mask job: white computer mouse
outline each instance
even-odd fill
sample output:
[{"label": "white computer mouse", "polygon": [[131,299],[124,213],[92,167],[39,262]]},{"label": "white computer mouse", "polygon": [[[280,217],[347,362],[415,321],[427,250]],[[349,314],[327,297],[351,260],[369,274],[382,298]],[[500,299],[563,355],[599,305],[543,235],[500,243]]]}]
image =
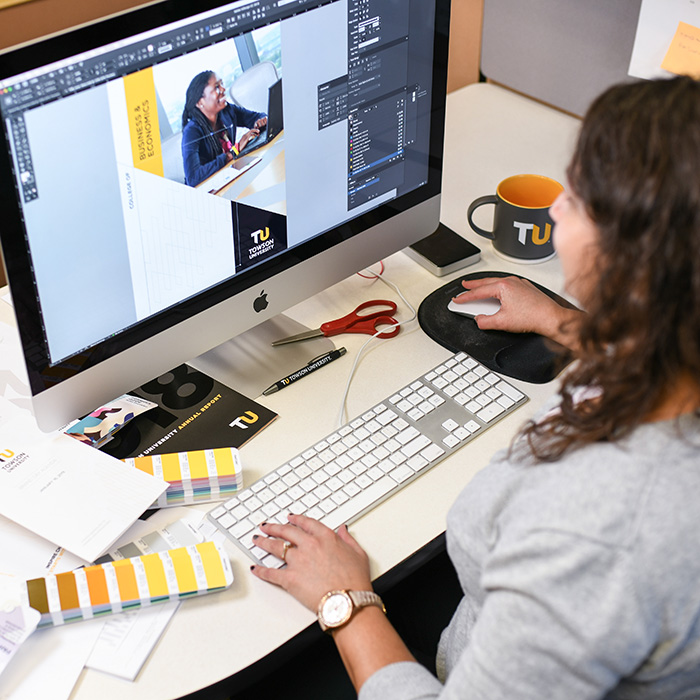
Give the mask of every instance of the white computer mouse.
[{"label": "white computer mouse", "polygon": [[447,309],[453,312],[471,317],[482,315],[494,315],[500,308],[501,304],[499,300],[495,298],[488,298],[486,299],[469,301],[462,303],[458,303],[450,299]]}]

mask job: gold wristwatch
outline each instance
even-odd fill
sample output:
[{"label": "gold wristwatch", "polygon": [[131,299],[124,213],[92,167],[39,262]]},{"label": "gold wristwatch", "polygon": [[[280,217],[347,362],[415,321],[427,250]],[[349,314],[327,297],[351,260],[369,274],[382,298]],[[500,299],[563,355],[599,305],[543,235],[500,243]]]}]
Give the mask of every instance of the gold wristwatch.
[{"label": "gold wristwatch", "polygon": [[386,614],[386,610],[380,597],[372,591],[333,590],[324,595],[318,607],[317,614],[320,627],[324,631],[330,632],[346,624],[352,617],[358,609],[367,606],[377,606]]}]

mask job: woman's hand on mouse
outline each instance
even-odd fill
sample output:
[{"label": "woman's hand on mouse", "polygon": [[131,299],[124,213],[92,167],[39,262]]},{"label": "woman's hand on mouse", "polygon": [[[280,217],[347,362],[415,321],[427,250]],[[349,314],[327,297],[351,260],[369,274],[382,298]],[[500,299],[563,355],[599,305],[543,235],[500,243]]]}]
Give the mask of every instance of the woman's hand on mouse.
[{"label": "woman's hand on mouse", "polygon": [[286,567],[280,569],[252,566],[253,573],[259,578],[281,587],[315,613],[322,597],[331,590],[343,589],[362,590],[372,590],[368,556],[343,525],[336,532],[314,519],[301,515],[289,514],[289,524],[263,523],[260,528],[264,536],[255,536],[255,544],[262,549],[286,561]]},{"label": "woman's hand on mouse", "polygon": [[582,311],[575,309],[563,307],[528,281],[514,276],[465,280],[461,281],[466,290],[453,298],[456,303],[491,298],[499,299],[501,306],[494,315],[479,315],[474,318],[480,330],[499,330],[518,333],[533,332],[547,337],[571,349],[575,349],[578,345],[576,332]]}]

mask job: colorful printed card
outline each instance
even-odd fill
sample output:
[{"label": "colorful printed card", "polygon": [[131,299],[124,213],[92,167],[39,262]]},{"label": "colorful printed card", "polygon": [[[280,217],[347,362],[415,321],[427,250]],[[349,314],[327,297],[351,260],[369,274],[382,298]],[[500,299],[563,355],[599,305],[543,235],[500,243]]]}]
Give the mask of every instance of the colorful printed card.
[{"label": "colorful printed card", "polygon": [[97,409],[84,418],[65,428],[64,433],[93,447],[99,448],[111,439],[114,433],[123,427],[130,421],[142,413],[157,406],[155,402],[126,394]]}]

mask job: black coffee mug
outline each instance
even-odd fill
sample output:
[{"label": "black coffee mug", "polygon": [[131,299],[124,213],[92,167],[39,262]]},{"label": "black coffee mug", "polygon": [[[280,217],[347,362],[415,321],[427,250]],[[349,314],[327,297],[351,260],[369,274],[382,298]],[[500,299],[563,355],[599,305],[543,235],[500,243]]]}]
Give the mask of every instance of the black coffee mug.
[{"label": "black coffee mug", "polygon": [[[491,240],[495,251],[501,255],[519,262],[540,262],[551,258],[554,254],[552,235],[553,223],[549,214],[549,208],[563,189],[562,185],[549,177],[531,174],[522,174],[509,177],[500,182],[496,190],[496,195],[490,195],[478,198],[470,204],[467,214],[469,224],[476,233]],[[487,231],[476,225],[472,219],[475,209],[486,204],[495,204],[493,231]]]}]

